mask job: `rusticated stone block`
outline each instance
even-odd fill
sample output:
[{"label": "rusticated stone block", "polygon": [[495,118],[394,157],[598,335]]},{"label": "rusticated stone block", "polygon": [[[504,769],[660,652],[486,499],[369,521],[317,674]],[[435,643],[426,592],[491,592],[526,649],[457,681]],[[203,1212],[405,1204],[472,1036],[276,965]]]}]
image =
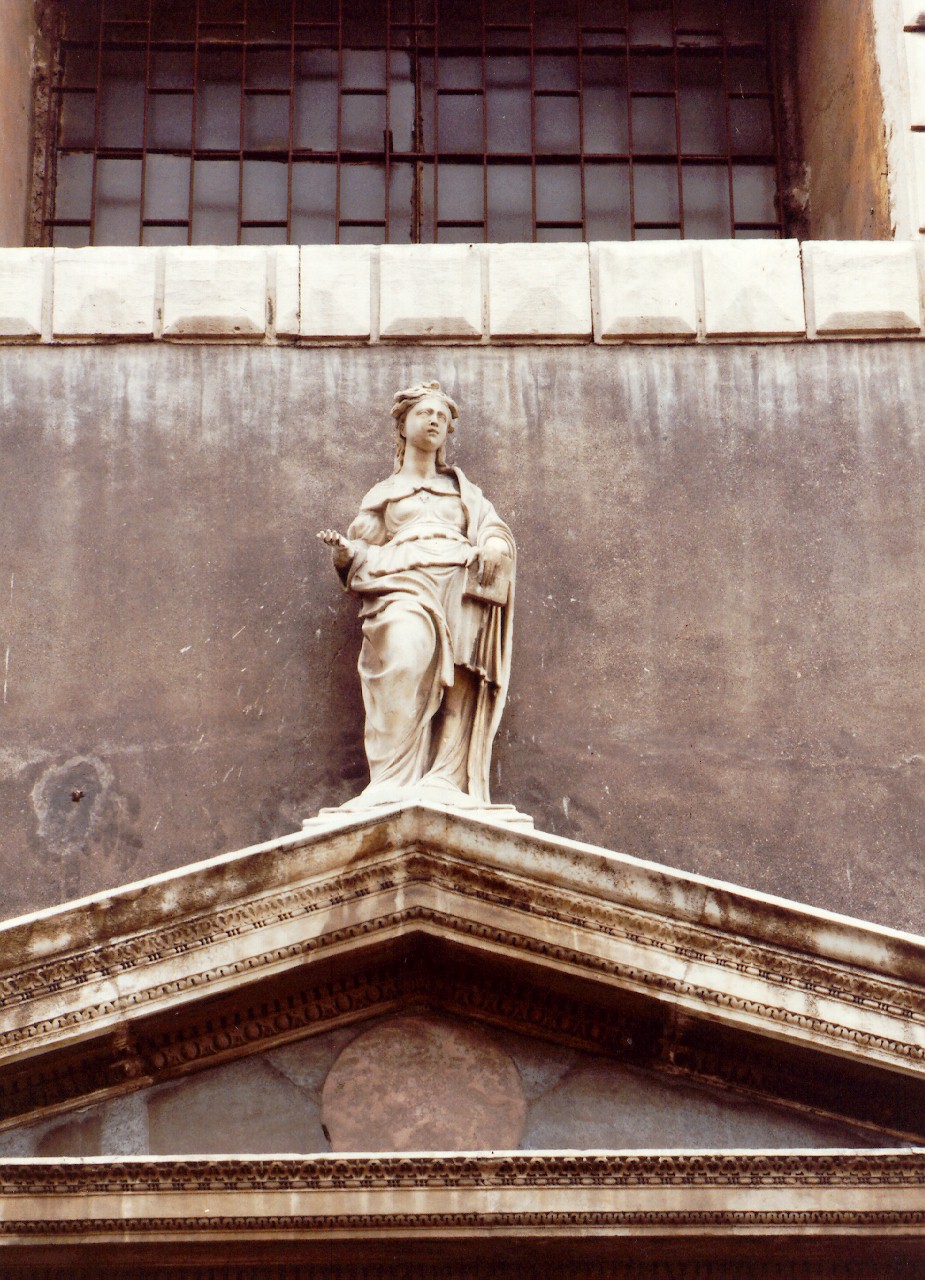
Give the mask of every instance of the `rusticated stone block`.
[{"label": "rusticated stone block", "polygon": [[701,245],[704,287],[705,332],[707,337],[764,336],[798,336],[804,334],[806,327],[800,249],[797,241],[756,240],[706,241]]},{"label": "rusticated stone block", "polygon": [[925,234],[925,132],[913,132],[911,136],[911,151],[914,167],[913,176],[913,228],[921,234]]},{"label": "rusticated stone block", "polygon": [[299,331],[300,313],[300,271],[299,248],[295,246],[280,246],[270,251],[275,271],[275,330],[278,335],[285,336],[297,335]]},{"label": "rusticated stone block", "polygon": [[46,258],[50,250],[12,248],[0,250],[0,337],[39,337],[42,331],[43,285]]},{"label": "rusticated stone block", "polygon": [[154,331],[155,305],[155,266],[158,251],[149,248],[97,247],[77,249],[58,248],[54,251],[53,334],[61,337],[152,336]]},{"label": "rusticated stone block", "polygon": [[371,249],[367,246],[312,246],[301,247],[301,304],[300,333],[305,338],[368,338],[370,334],[371,280]]},{"label": "rusticated stone block", "polygon": [[481,252],[475,245],[443,245],[384,246],[380,252],[380,336],[387,338],[479,338],[482,332]]},{"label": "rusticated stone block", "polygon": [[195,246],[169,248],[165,253],[164,336],[195,337],[259,337],[266,332],[266,249],[262,247],[232,247]]},{"label": "rusticated stone block", "polygon": [[[915,31],[906,33],[904,40],[909,76],[909,90],[910,122],[913,128],[925,126],[925,31]],[[912,4],[904,3],[906,24],[909,25],[913,22],[921,23],[925,6],[918,2]]]},{"label": "rusticated stone block", "polygon": [[589,252],[587,244],[505,244],[489,246],[489,326],[492,337],[587,338],[592,333]]},{"label": "rusticated stone block", "polygon": [[596,282],[597,314],[596,337],[601,341],[643,337],[670,337],[691,338],[697,335],[697,309],[695,275],[699,265],[695,246],[685,243],[657,242],[609,243],[591,244],[591,260]]},{"label": "rusticated stone block", "polygon": [[816,332],[821,335],[850,333],[917,332],[921,327],[920,289],[915,245],[910,243],[858,242],[807,242],[804,246],[804,268],[808,298],[811,302]]}]

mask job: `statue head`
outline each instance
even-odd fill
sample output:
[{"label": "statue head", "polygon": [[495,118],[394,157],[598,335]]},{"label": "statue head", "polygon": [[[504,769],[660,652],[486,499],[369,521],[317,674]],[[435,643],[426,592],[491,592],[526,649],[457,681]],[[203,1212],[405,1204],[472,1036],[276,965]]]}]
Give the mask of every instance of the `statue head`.
[{"label": "statue head", "polygon": [[[435,396],[444,402],[448,411],[449,421],[448,431],[452,432],[459,417],[458,405],[441,389],[439,381],[432,381],[419,383],[396,393],[391,413],[395,421],[396,429],[395,472],[400,469],[404,460],[405,446],[404,423],[409,410],[426,397]],[[441,447],[436,458],[436,465],[438,470],[446,468],[445,448]]]}]

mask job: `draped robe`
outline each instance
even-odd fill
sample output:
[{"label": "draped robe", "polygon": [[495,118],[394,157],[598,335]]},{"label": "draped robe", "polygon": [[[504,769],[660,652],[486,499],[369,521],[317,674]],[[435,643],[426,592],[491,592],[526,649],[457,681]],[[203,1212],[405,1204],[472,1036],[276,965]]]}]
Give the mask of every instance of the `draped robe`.
[{"label": "draped robe", "polygon": [[[430,481],[395,474],[371,488],[347,534],[358,550],[342,575],[346,588],[360,596],[364,639],[358,665],[366,713],[366,750],[370,768],[370,792],[386,784],[403,788],[428,779],[443,783],[452,773],[459,788],[480,802],[489,803],[489,771],[491,748],[499,723],[509,681],[513,614],[513,575],[506,605],[489,604],[465,594],[468,568],[490,537],[504,541],[513,560],[516,549],[511,531],[479,489],[457,468],[444,468]],[[468,671],[475,687],[459,723],[439,723],[446,690],[455,684],[459,668]],[[427,623],[420,634],[434,637],[429,656],[403,643],[409,617]],[[401,715],[396,714],[396,693],[399,697]]]}]

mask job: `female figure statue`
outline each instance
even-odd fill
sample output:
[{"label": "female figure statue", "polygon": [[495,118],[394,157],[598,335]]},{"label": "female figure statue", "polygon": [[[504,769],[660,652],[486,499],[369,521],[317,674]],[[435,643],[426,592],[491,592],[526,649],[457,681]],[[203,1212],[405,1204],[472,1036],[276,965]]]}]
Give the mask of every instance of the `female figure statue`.
[{"label": "female figure statue", "polygon": [[371,782],[356,802],[362,805],[386,802],[413,787],[414,794],[453,803],[488,804],[490,751],[505,700],[510,668],[515,544],[510,530],[478,488],[445,460],[445,442],[458,417],[457,406],[433,381],[397,392],[392,412],[397,432],[394,473],[368,491],[346,537],[330,529],[317,535],[332,548],[334,564],[346,588],[360,597],[363,639],[358,665],[366,714],[365,743]]}]

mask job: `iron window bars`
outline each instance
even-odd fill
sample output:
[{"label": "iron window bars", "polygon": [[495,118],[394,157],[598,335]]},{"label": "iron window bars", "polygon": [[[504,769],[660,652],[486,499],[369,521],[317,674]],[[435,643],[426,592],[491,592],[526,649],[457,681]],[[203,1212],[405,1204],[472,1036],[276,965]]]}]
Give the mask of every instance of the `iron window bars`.
[{"label": "iron window bars", "polygon": [[780,236],[782,232],[772,0],[426,0],[62,0],[53,79],[53,146],[49,146],[42,242],[75,246],[90,244],[447,242]]}]

